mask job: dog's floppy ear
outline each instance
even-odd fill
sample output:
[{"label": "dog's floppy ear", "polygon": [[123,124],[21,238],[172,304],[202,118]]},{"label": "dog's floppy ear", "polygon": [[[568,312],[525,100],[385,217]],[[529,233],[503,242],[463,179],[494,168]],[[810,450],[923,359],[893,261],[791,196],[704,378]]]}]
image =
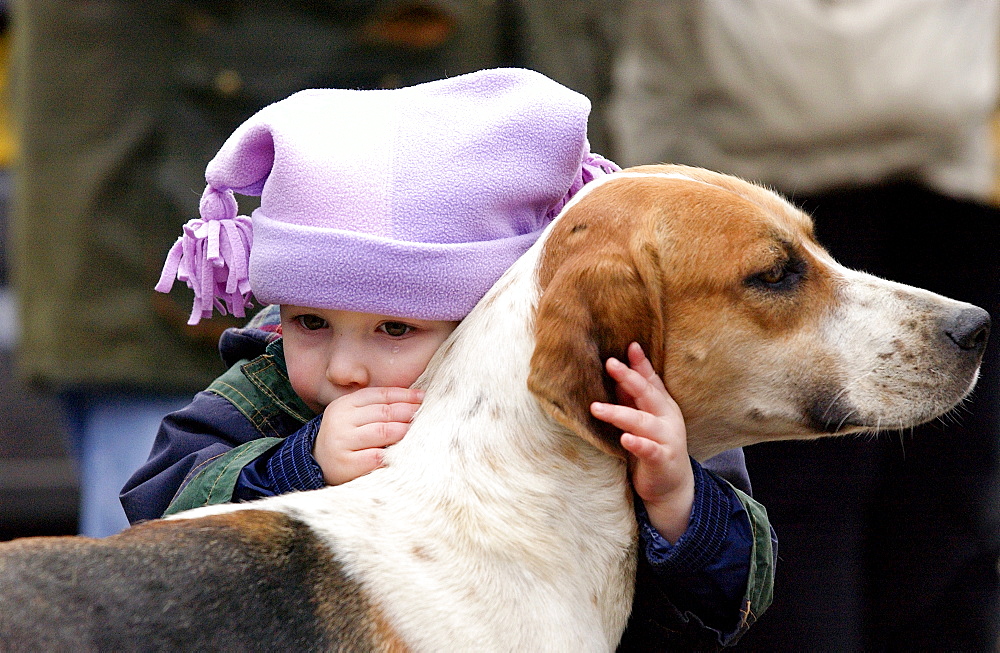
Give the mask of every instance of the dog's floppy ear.
[{"label": "dog's floppy ear", "polygon": [[590,404],[595,401],[617,403],[615,384],[605,370],[604,363],[611,355],[627,363],[627,348],[632,341],[640,343],[656,370],[662,370],[661,352],[662,316],[657,292],[649,287],[621,243],[610,242],[602,233],[593,235],[570,253],[565,246],[552,244],[545,253],[558,252],[543,259],[539,277],[543,289],[536,315],[536,345],[531,360],[528,386],[549,415],[600,449],[612,455],[624,457],[625,453],[620,444],[621,431],[591,415]]}]

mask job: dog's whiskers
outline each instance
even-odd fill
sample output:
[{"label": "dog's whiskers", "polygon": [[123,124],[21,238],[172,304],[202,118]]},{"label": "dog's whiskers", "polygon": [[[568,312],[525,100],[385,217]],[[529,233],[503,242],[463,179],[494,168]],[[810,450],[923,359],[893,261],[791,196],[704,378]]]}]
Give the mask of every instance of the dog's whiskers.
[{"label": "dog's whiskers", "polygon": [[[823,419],[826,419],[830,411],[840,398],[846,393],[848,389],[848,385],[846,384],[833,398],[829,403],[827,407],[822,416]],[[829,420],[824,424],[829,427]]]},{"label": "dog's whiskers", "polygon": [[848,412],[839,423],[837,427],[836,431],[840,431],[843,426],[847,421],[851,417],[857,413],[853,410]]}]

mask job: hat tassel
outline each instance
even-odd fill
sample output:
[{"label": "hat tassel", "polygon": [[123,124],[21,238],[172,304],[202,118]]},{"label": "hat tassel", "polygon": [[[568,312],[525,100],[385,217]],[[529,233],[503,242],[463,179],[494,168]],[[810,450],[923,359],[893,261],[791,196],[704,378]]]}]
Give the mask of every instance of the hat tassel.
[{"label": "hat tassel", "polygon": [[195,325],[203,318],[210,318],[214,308],[224,315],[228,312],[237,317],[244,317],[246,308],[252,306],[248,272],[250,251],[252,244],[252,222],[248,216],[237,216],[238,207],[232,190],[220,191],[209,186],[202,197],[200,208],[201,218],[190,220],[183,228],[183,234],[170,249],[159,280],[155,287],[158,292],[170,292],[175,279],[185,282],[194,292],[194,302],[188,324]]}]

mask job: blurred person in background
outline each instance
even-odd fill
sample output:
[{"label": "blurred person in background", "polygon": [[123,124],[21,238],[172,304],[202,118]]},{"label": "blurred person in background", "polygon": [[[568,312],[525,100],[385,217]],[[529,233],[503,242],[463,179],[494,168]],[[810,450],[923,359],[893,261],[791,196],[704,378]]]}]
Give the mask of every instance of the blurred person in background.
[{"label": "blurred person in background", "polygon": [[[989,126],[997,102],[1000,5],[989,0],[869,0],[635,1],[626,4],[610,122],[617,147],[609,154],[625,165],[663,161],[701,166],[769,185],[803,206],[814,217],[819,240],[845,265],[976,304],[1000,317],[1000,211],[989,201],[996,173]],[[997,566],[1000,549],[1000,338],[993,334],[973,398],[947,419],[905,432],[874,437],[758,445],[745,451],[756,498],[767,506],[780,541],[774,605],[740,645],[745,650],[889,650],[994,651],[1000,619],[1000,587]]]},{"label": "blurred person in background", "polygon": [[65,410],[81,480],[80,533],[97,537],[112,534],[128,525],[117,496],[130,474],[146,460],[160,421],[225,370],[216,349],[220,332],[234,321],[199,330],[186,326],[190,296],[183,289],[168,297],[153,292],[163,257],[176,238],[176,225],[187,221],[204,184],[204,166],[232,130],[261,107],[308,87],[378,88],[404,85],[513,62],[509,2],[488,0],[440,1],[329,0],[324,2],[249,0],[32,0],[13,4],[15,110],[21,149],[16,173],[12,222],[12,275],[20,310],[19,369],[26,379],[58,395]]}]

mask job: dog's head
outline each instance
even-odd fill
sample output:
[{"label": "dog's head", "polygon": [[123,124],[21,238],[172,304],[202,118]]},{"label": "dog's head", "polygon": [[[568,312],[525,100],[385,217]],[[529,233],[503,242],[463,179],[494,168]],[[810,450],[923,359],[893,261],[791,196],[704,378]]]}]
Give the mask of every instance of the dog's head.
[{"label": "dog's head", "polygon": [[602,364],[611,355],[623,360],[631,341],[640,343],[685,415],[691,454],[700,460],[729,448],[765,441],[909,427],[934,418],[953,408],[974,386],[989,327],[988,314],[974,306],[843,268],[816,243],[810,219],[776,194],[733,177],[682,166],[642,166],[615,175],[586,192],[559,217],[545,242],[537,273],[542,293],[536,314],[536,342],[528,384],[551,416],[609,453],[621,455],[618,431],[589,415],[591,401],[615,401],[614,387]]}]

